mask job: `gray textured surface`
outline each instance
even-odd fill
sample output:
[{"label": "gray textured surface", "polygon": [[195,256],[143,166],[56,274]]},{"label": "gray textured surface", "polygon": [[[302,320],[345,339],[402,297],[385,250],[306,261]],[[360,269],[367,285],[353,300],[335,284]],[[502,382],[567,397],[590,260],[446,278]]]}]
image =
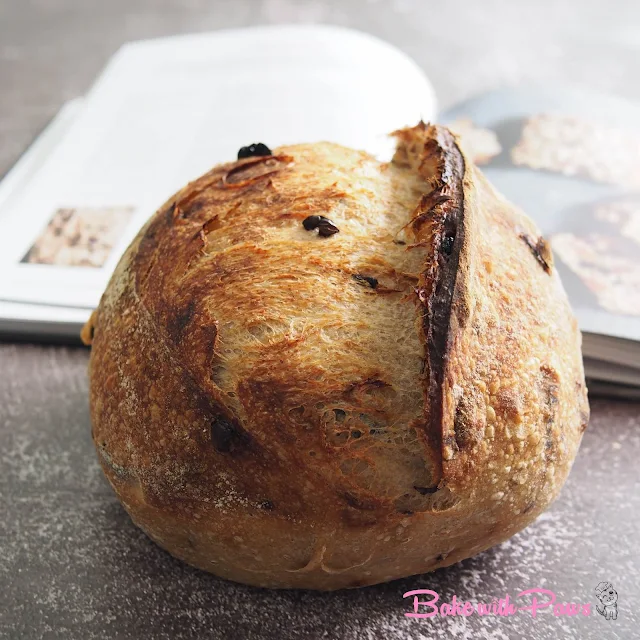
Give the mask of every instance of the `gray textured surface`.
[{"label": "gray textured surface", "polygon": [[[640,489],[637,466],[640,455],[640,405],[598,400],[593,403],[593,419],[571,476],[559,500],[536,524],[501,546],[450,569],[373,588],[333,594],[270,592],[226,583],[185,566],[161,551],[132,526],[102,477],[92,450],[87,403],[86,350],[0,343],[0,637],[13,638],[394,638],[627,638],[638,637],[640,594]],[[66,99],[82,93],[120,43],[135,38],[279,21],[322,21],[361,28],[392,41],[413,56],[433,79],[443,107],[484,89],[516,82],[569,82],[640,99],[640,3],[574,0],[450,2],[444,3],[403,0],[386,2],[265,0],[261,1],[149,0],[0,0],[0,173],[5,171]],[[620,594],[618,621],[606,621],[601,616],[558,618],[543,612],[535,621],[525,612],[506,618],[407,620],[402,594],[412,588],[433,588],[444,597],[486,601],[542,585],[556,592],[560,601],[595,602],[594,587],[602,580],[611,580]]]}]

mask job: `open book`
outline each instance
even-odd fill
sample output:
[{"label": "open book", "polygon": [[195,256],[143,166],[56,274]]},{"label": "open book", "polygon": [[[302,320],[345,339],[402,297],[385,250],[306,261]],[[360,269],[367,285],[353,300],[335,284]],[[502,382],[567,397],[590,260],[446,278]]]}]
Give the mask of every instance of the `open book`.
[{"label": "open book", "polygon": [[118,259],[145,220],[176,190],[217,163],[234,158],[239,147],[260,141],[272,146],[305,141],[330,140],[369,151],[382,159],[390,159],[394,146],[387,133],[422,120],[449,123],[499,190],[530,214],[552,240],[556,261],[585,336],[584,349],[588,376],[628,395],[640,384],[640,203],[638,135],[612,129],[608,121],[631,131],[640,120],[639,108],[611,98],[586,99],[580,93],[507,90],[482,96],[437,116],[433,87],[415,63],[392,46],[362,33],[329,26],[286,26],[245,29],[132,43],[119,50],[86,97],[68,103],[0,184],[0,333],[74,339],[98,300]]}]

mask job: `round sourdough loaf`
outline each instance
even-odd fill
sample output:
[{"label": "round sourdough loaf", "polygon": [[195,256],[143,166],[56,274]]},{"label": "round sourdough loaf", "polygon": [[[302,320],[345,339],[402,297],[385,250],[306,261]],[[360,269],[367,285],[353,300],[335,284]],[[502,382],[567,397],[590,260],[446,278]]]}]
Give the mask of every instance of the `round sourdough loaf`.
[{"label": "round sourdough loaf", "polygon": [[135,523],[161,546],[184,561],[228,579],[261,586],[333,589],[373,584],[444,567],[501,542],[531,522],[556,497],[570,469],[589,417],[578,329],[561,286],[548,245],[529,219],[501,197],[464,155],[448,129],[423,124],[396,132],[397,150],[392,163],[380,163],[368,154],[326,142],[244,152],[241,160],[218,166],[177,193],[151,218],[127,250],[82,337],[93,345],[90,363],[92,434],[104,473]]}]

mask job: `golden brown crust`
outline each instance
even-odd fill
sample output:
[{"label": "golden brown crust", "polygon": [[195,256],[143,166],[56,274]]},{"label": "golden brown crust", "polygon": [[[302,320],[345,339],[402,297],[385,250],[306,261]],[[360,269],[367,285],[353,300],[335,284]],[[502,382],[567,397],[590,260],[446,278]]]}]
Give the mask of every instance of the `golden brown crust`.
[{"label": "golden brown crust", "polygon": [[[326,143],[279,148],[272,156],[246,159],[216,167],[172,197],[145,226],[122,259],[92,321],[94,331],[90,369],[93,435],[104,471],[135,522],[175,556],[227,578],[265,586],[331,589],[369,584],[443,567],[499,542],[531,522],[557,494],[569,470],[588,417],[578,330],[542,239],[530,221],[502,199],[464,157],[447,129],[422,124],[396,133],[399,148],[392,164],[380,164],[368,155]],[[327,238],[301,224],[310,215],[327,216],[340,230]]]}]

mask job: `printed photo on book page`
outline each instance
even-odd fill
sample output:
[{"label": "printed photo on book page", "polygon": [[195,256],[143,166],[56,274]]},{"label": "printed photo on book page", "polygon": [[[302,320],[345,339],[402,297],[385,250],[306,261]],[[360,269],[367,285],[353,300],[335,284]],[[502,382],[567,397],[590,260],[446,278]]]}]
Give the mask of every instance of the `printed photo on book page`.
[{"label": "printed photo on book page", "polygon": [[[468,150],[493,184],[513,202],[522,207],[538,224],[553,248],[555,262],[584,333],[640,341],[640,106],[616,98],[560,89],[510,89],[489,93],[455,107],[442,116],[443,121],[457,131]],[[637,369],[639,365],[635,356],[625,362]],[[592,344],[588,340],[585,344],[588,355]]]}]

